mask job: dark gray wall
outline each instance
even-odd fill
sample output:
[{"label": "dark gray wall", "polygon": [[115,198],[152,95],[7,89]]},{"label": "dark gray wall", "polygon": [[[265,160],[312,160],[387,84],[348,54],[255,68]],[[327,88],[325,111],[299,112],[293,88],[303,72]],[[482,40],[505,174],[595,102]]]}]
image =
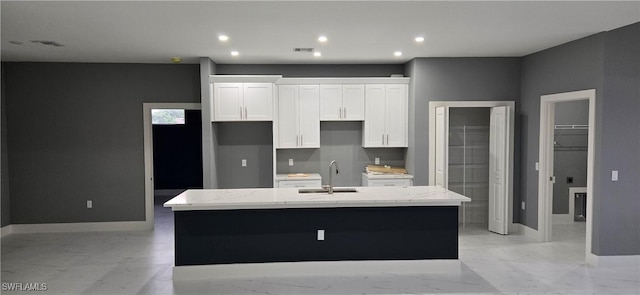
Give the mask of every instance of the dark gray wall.
[{"label": "dark gray wall", "polygon": [[200,57],[200,76],[201,90],[200,94],[201,98],[202,125],[203,165],[203,188],[218,188],[216,169],[216,157],[215,153],[217,149],[217,140],[213,131],[210,99],[211,95],[210,90],[210,76],[216,73],[216,65],[209,57]]},{"label": "dark gray wall", "polygon": [[225,75],[282,75],[285,77],[388,77],[392,74],[403,74],[405,67],[401,64],[348,64],[308,65],[292,64],[270,65],[240,64],[216,64],[216,74]]},{"label": "dark gray wall", "polygon": [[[604,86],[603,95],[596,107],[597,113],[597,128],[599,143],[596,147],[596,161],[595,206],[594,235],[593,252],[598,255],[640,255],[640,136],[640,65],[640,22],[636,24],[611,31],[605,35],[604,50]],[[615,182],[611,181],[611,170],[619,170],[619,181]]]},{"label": "dark gray wall", "polygon": [[0,227],[3,227],[11,223],[10,196],[9,192],[8,163],[7,143],[6,120],[6,111],[5,88],[5,78],[4,63],[2,63],[1,72],[2,70],[1,77],[2,81],[1,85],[0,118],[0,167],[1,165],[0,174],[0,195],[1,201],[0,206],[1,210],[0,215]]},{"label": "dark gray wall", "polygon": [[[407,156],[408,165],[414,175],[416,185],[428,185],[428,109],[429,101],[518,101],[520,94],[520,58],[417,58],[407,64],[405,75],[411,76],[412,83],[410,91],[409,114],[409,148]],[[518,193],[519,183],[519,133],[516,131],[514,161],[514,209],[519,203]],[[519,130],[519,118],[515,118],[515,130]],[[514,220],[519,221],[517,209],[514,213]],[[516,110],[519,108],[516,102]]]},{"label": "dark gray wall", "polygon": [[[570,187],[586,187],[587,183],[587,154],[588,130],[584,129],[556,129],[554,132],[554,139],[556,143],[554,146],[554,176],[556,176],[556,182],[553,187],[553,214],[569,214],[569,202],[576,200],[568,194]],[[582,100],[578,101],[560,102],[555,104],[555,125],[588,125],[588,101]],[[572,184],[567,180],[568,176],[572,179]]]},{"label": "dark gray wall", "polygon": [[[638,195],[640,185],[640,101],[640,22],[629,26],[591,36],[524,57],[523,61],[521,110],[523,119],[522,134],[522,183],[521,192],[523,199],[527,201],[527,209],[522,219],[524,224],[537,229],[538,173],[533,169],[538,156],[540,95],[596,88],[596,128],[594,201],[592,252],[597,255],[640,255],[640,201]],[[612,170],[620,170],[620,180],[616,182],[610,180]]]},{"label": "dark gray wall", "polygon": [[[350,186],[360,185],[362,173],[366,164],[373,164],[374,157],[381,157],[381,163],[389,163],[397,166],[404,167],[404,149],[362,149],[362,122],[322,122],[321,127],[321,147],[317,149],[292,149],[278,150],[276,156],[276,165],[277,173],[289,173],[298,172],[321,173],[324,183],[328,182],[328,165],[331,160],[337,160],[340,167],[340,175],[335,178],[335,185]],[[223,75],[282,75],[286,77],[388,77],[393,74],[402,74],[405,66],[394,64],[366,65],[280,65],[216,64],[216,74]],[[237,146],[225,149],[223,139],[218,136],[223,133],[228,133],[228,125],[219,125],[214,133],[214,139],[218,137],[218,147],[216,153],[219,188],[231,186],[241,187],[239,183],[233,182],[241,180],[232,180],[221,174],[232,170],[237,179],[252,179],[247,185],[263,187],[268,183],[268,187],[273,186],[273,178],[271,170],[267,174],[267,169],[272,169],[272,158],[271,154],[263,153],[264,158],[257,163],[264,166],[254,168],[263,172],[256,174],[252,169],[238,169],[239,163],[237,159],[247,156],[247,150],[262,150],[268,143],[264,141],[257,143],[248,143],[241,148]],[[242,136],[260,138],[268,131],[258,128],[244,128]],[[294,158],[294,167],[288,167],[288,158]],[[235,124],[242,125],[247,123],[245,122]],[[268,145],[272,144],[270,137]],[[256,175],[261,179],[255,179]],[[272,134],[270,129],[268,134]]]},{"label": "dark gray wall", "polygon": [[[272,122],[222,122],[213,124],[216,133],[217,143],[216,155],[218,188],[261,188],[273,186],[273,147]],[[242,159],[247,159],[247,167],[242,167]]]},{"label": "dark gray wall", "polygon": [[[334,186],[361,186],[362,173],[367,165],[373,164],[376,157],[380,158],[380,164],[396,167],[404,167],[405,148],[362,148],[362,122],[321,122],[320,141],[320,149],[278,149],[277,154],[276,173],[282,174],[295,173],[320,173],[323,184],[329,184],[329,171],[328,164],[335,159],[339,167],[339,175],[333,175]],[[288,161],[291,157],[294,161],[294,166],[289,166]]]},{"label": "dark gray wall", "polygon": [[542,95],[588,89],[596,89],[597,100],[601,100],[603,57],[603,34],[597,34],[524,57],[522,61],[522,87],[519,114],[521,121],[521,185],[520,190],[521,200],[526,202],[526,210],[521,212],[520,222],[536,230],[538,227],[538,172],[534,169],[539,157],[539,141],[540,99]]},{"label": "dark gray wall", "polygon": [[[143,154],[143,102],[199,102],[200,92],[200,79],[197,65],[106,64],[62,63],[4,63],[5,70],[7,129],[11,195],[11,224],[118,221],[140,221],[145,219],[144,169]],[[93,209],[86,209],[87,199],[93,200]]]}]

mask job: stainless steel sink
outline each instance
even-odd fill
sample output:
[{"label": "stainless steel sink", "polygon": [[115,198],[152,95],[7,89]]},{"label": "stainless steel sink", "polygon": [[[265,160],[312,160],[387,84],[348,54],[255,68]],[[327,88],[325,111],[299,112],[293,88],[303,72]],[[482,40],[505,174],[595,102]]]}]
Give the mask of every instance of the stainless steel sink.
[{"label": "stainless steel sink", "polygon": [[[299,193],[327,193],[328,195],[329,191],[327,187],[327,189],[321,188],[314,188],[312,189],[299,189]],[[358,191],[354,188],[334,188],[333,191],[335,193],[354,193]]]}]

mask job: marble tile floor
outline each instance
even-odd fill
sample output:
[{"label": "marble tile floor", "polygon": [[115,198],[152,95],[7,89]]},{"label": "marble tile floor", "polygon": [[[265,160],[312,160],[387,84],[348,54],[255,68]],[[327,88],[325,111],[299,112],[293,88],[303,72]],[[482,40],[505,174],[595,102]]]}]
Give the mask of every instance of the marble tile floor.
[{"label": "marble tile floor", "polygon": [[268,277],[198,281],[172,283],[173,247],[173,223],[171,210],[156,205],[156,230],[150,231],[71,233],[14,234],[1,239],[1,283],[47,283],[47,291],[15,292],[3,290],[2,294],[293,294],[640,294],[640,272],[638,267],[592,267],[584,264],[584,223],[554,225],[554,242],[544,243],[533,242],[521,235],[502,236],[490,233],[481,226],[468,226],[460,232],[460,256],[463,271],[459,274],[401,275],[388,274],[376,276]]}]

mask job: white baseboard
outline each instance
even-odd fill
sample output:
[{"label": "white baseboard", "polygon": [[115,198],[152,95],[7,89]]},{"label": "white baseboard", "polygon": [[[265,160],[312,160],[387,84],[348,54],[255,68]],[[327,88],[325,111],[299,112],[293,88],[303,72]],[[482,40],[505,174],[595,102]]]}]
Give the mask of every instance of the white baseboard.
[{"label": "white baseboard", "polygon": [[552,217],[552,223],[573,223],[574,221],[571,215],[569,214],[553,214]]},{"label": "white baseboard", "polygon": [[0,237],[4,237],[9,235],[13,233],[13,227],[12,225],[8,225],[1,228],[0,229]]},{"label": "white baseboard", "polygon": [[587,257],[587,263],[599,267],[628,267],[633,266],[635,267],[640,266],[640,255],[626,255],[604,256],[600,256],[592,254],[588,254]]},{"label": "white baseboard", "polygon": [[226,264],[214,265],[178,266],[173,267],[173,281],[179,281],[230,278],[268,277],[297,276],[338,276],[342,275],[411,274],[440,273],[461,274],[461,260],[451,259],[449,260],[404,260],[382,261],[319,261],[297,262],[259,263]]},{"label": "white baseboard", "polygon": [[538,230],[533,229],[525,225],[521,224],[517,224],[517,225],[519,228],[518,232],[522,234],[526,237],[536,241],[541,241],[541,238]]},{"label": "white baseboard", "polygon": [[153,224],[143,221],[125,221],[123,222],[97,222],[75,223],[61,223],[39,224],[14,224],[1,228],[3,229],[2,236],[5,236],[5,228],[9,226],[8,234],[21,233],[42,233],[65,232],[105,231],[121,231],[144,230],[149,230],[153,229]]},{"label": "white baseboard", "polygon": [[511,234],[516,234],[520,233],[521,229],[520,224],[516,223],[510,223],[508,227],[508,233]]}]

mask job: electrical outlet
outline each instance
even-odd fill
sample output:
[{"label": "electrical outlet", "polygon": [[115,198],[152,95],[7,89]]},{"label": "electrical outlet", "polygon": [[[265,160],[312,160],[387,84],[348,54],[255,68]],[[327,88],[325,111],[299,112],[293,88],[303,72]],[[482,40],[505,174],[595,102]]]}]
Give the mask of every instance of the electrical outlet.
[{"label": "electrical outlet", "polygon": [[241,164],[242,167],[246,167],[247,165],[247,160],[246,159],[242,159]]},{"label": "electrical outlet", "polygon": [[87,200],[86,204],[87,208],[91,208],[93,207],[92,202],[92,200]]},{"label": "electrical outlet", "polygon": [[288,162],[289,164],[289,166],[293,166],[294,165],[293,160],[291,157]]},{"label": "electrical outlet", "polygon": [[376,165],[379,165],[380,163],[380,158],[376,157],[374,161]]},{"label": "electrical outlet", "polygon": [[539,171],[539,162],[535,162],[535,170],[538,171]]},{"label": "electrical outlet", "polygon": [[618,181],[618,172],[617,170],[613,170],[611,176],[611,180],[614,181]]},{"label": "electrical outlet", "polygon": [[318,230],[317,233],[317,240],[319,241],[323,241],[325,238],[325,231],[323,230]]},{"label": "electrical outlet", "polygon": [[525,203],[523,200],[521,204],[521,209],[524,210],[525,210]]}]

